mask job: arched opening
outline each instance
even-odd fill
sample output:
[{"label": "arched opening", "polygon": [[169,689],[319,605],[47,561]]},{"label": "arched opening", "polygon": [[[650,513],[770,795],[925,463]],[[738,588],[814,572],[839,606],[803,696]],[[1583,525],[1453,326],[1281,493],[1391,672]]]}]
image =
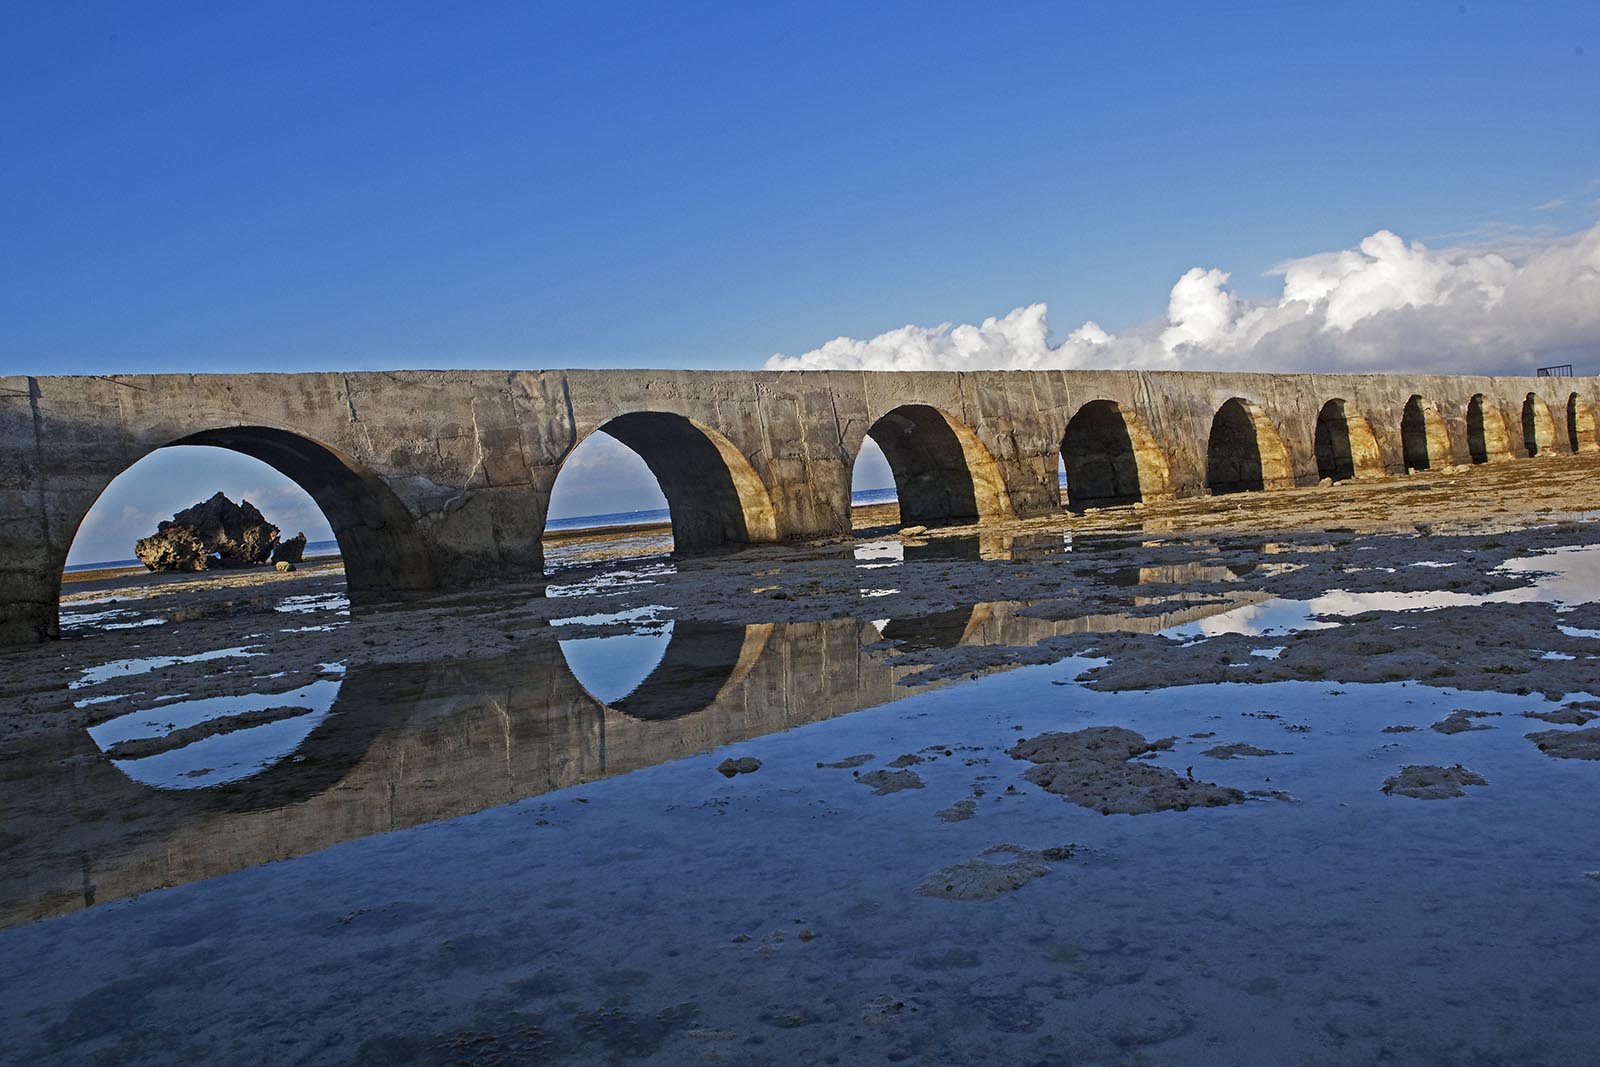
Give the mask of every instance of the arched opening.
[{"label": "arched opening", "polygon": [[1408,400],[1403,410],[1401,430],[1404,463],[1407,470],[1426,470],[1447,464],[1450,453],[1448,434],[1443,419],[1434,402],[1413,394]]},{"label": "arched opening", "polygon": [[552,491],[545,532],[547,561],[567,552],[553,553],[554,541],[580,530],[591,537],[599,529],[645,533],[670,521],[670,543],[661,538],[651,544],[656,551],[700,552],[728,545],[777,540],[776,515],[767,489],[747,458],[723,434],[681,415],[659,412],[632,412],[609,420],[566,455]]},{"label": "arched opening", "polygon": [[1469,402],[1466,419],[1468,450],[1472,462],[1478,464],[1511,458],[1510,444],[1504,418],[1498,407],[1481,394],[1475,394]]},{"label": "arched opening", "polygon": [[852,469],[851,496],[851,525],[876,528],[897,525],[899,521],[899,509],[893,471],[878,444],[870,437],[864,437]]},{"label": "arched opening", "polygon": [[697,713],[715,704],[729,688],[741,682],[750,672],[766,646],[774,627],[769,624],[751,626],[687,621],[668,621],[627,634],[563,640],[558,644],[574,679],[598,703],[632,718],[648,721],[666,721]]},{"label": "arched opening", "polygon": [[1576,393],[1571,393],[1567,402],[1567,423],[1570,446],[1574,452],[1589,452],[1600,450],[1600,434],[1597,434],[1597,426],[1593,408]]},{"label": "arched opening", "polygon": [[1060,451],[1068,507],[1079,508],[1133,503],[1170,493],[1170,479],[1166,457],[1137,416],[1110,400],[1096,400],[1084,404],[1070,420],[1063,435]]},{"label": "arched opening", "polygon": [[[286,540],[304,531],[310,556],[342,557],[345,585],[353,596],[384,590],[428,588],[436,584],[433,566],[411,514],[382,480],[341,453],[303,437],[276,428],[244,426],[202,431],[149,451],[107,483],[76,525],[64,568],[75,578],[105,569],[102,565],[142,568],[133,558],[135,541],[155,533],[159,522],[221,491],[236,504],[249,500]],[[99,625],[124,626],[130,621],[102,618]],[[208,558],[202,565],[208,568],[226,561]],[[58,601],[63,575],[56,575]]]},{"label": "arched opening", "polygon": [[1382,465],[1375,437],[1367,420],[1345,400],[1336,398],[1326,402],[1319,412],[1314,434],[1314,449],[1320,478],[1339,481],[1381,474]]},{"label": "arched opening", "polygon": [[1522,424],[1524,447],[1528,457],[1551,453],[1555,443],[1555,425],[1548,405],[1533,392],[1526,394],[1522,410]]},{"label": "arched opening", "polygon": [[904,524],[943,525],[964,523],[1010,513],[1009,499],[995,461],[973,430],[941,411],[928,405],[912,404],[899,406],[875,421],[866,434],[881,450],[892,472],[899,508],[899,521]]},{"label": "arched opening", "polygon": [[1206,485],[1214,495],[1286,487],[1293,484],[1292,468],[1287,451],[1276,428],[1257,404],[1241,398],[1232,398],[1224,403],[1214,416],[1207,445],[1206,464]]}]

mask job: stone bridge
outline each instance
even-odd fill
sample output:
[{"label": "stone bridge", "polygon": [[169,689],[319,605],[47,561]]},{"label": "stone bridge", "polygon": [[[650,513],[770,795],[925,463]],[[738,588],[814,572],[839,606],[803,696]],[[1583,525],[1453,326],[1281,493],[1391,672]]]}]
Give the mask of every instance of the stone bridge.
[{"label": "stone bridge", "polygon": [[1600,379],[1062,371],[998,372],[684,372],[595,370],[0,378],[0,645],[54,637],[61,574],[75,531],[108,482],[144,456],[166,445],[217,445],[260,458],[301,485],[324,511],[340,544],[354,598],[388,590],[452,587],[507,573],[540,573],[542,536],[552,487],[566,457],[590,434],[601,428],[638,452],[656,475],[670,506],[678,550],[848,534],[852,468],[867,436],[880,445],[894,471],[903,522],[932,525],[1040,515],[1061,507],[1057,457],[1066,465],[1070,506],[1099,506],[1166,497],[1259,490],[1600,447],[1595,418]]}]

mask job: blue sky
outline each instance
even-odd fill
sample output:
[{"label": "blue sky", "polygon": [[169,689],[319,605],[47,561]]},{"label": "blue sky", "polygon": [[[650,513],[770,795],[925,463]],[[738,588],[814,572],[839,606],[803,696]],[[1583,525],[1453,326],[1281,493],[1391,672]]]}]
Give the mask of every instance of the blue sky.
[{"label": "blue sky", "polygon": [[775,353],[802,354],[838,336],[869,337],[909,324],[972,322],[1044,301],[1063,334],[1088,318],[1115,333],[1164,315],[1175,280],[1193,267],[1222,268],[1241,299],[1269,298],[1283,283],[1266,272],[1286,260],[1352,247],[1382,228],[1434,246],[1577,232],[1595,224],[1600,168],[1600,4],[1402,5],[671,4],[10,5],[0,17],[0,371],[11,373],[296,370],[420,367],[756,367]]}]

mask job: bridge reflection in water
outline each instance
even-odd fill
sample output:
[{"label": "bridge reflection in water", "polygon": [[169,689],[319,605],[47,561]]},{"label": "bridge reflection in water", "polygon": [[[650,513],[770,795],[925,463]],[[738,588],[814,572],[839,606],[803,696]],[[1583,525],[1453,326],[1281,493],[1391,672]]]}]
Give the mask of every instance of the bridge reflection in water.
[{"label": "bridge reflection in water", "polygon": [[[1027,646],[1063,634],[1120,630],[1155,632],[1262,599],[1261,593],[1237,592],[1223,599],[1164,613],[1086,615],[1063,619],[1026,614],[1028,603],[999,601],[918,618],[723,625],[681,621],[657,627],[667,643],[658,663],[638,685],[605,703],[584,686],[605,692],[612,679],[575,672],[559,640],[538,640],[500,658],[350,668],[327,711],[296,717],[291,749],[271,752],[260,769],[204,788],[178,787],[182,772],[151,775],[146,758],[112,759],[87,730],[16,744],[0,757],[0,809],[10,813],[0,841],[0,928],[304,854],[346,841],[470,813],[896,700],[949,682],[900,685],[922,666],[897,664],[885,641],[907,650],[980,646]],[[1226,569],[1200,567],[1185,573],[1187,580],[1228,580]]]}]

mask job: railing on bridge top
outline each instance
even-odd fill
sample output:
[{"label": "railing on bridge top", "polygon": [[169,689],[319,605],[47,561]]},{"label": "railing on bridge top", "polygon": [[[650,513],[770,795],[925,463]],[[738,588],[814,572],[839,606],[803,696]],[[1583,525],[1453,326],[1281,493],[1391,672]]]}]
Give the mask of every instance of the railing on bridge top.
[{"label": "railing on bridge top", "polygon": [[1574,376],[1573,365],[1568,364],[1536,368],[1536,377],[1569,377]]}]

